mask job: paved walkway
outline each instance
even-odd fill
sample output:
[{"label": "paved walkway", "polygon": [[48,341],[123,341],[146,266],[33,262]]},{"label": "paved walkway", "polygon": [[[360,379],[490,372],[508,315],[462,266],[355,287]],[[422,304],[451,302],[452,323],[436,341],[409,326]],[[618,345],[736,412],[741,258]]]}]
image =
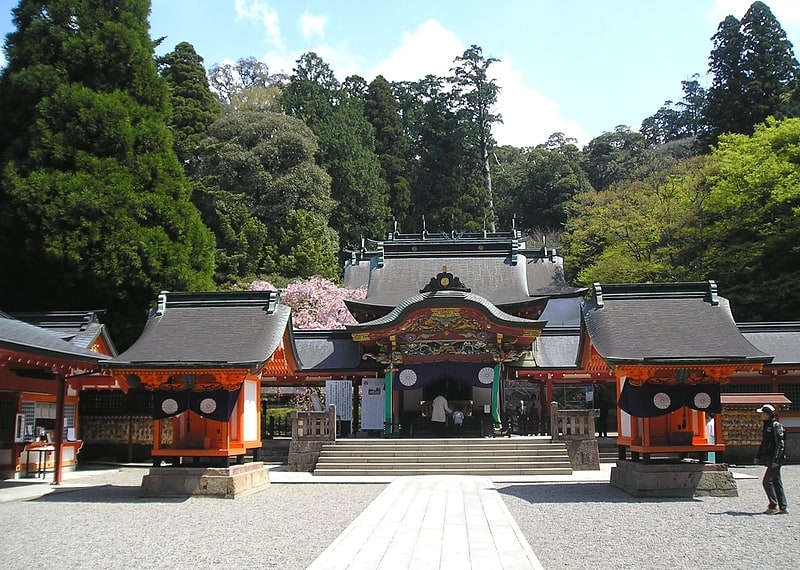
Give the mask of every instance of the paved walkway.
[{"label": "paved walkway", "polygon": [[318,557],[308,570],[353,570],[446,569],[485,568],[523,570],[543,568],[508,510],[491,480],[486,476],[406,476],[393,481],[336,540]]},{"label": "paved walkway", "polygon": [[[313,570],[366,570],[481,569],[485,568],[522,570],[541,569],[542,565],[522,532],[518,523],[510,513],[496,484],[507,493],[508,483],[524,483],[520,489],[542,488],[534,484],[553,483],[560,487],[583,487],[582,483],[609,482],[611,464],[602,464],[599,471],[576,471],[569,476],[494,477],[449,475],[404,477],[315,477],[309,473],[289,473],[284,466],[269,466],[273,491],[282,484],[389,483],[332,542],[316,551],[321,553],[309,567]],[[0,503],[32,500],[46,495],[109,485],[109,473],[123,473],[112,465],[104,469],[99,466],[96,470],[65,472],[62,485],[52,485],[52,479],[24,479],[13,481],[0,481]],[[736,479],[753,477],[734,472]],[[198,499],[203,505],[211,505],[208,499]],[[143,465],[141,469],[142,476],[146,471]],[[126,481],[131,481],[129,470]]]}]

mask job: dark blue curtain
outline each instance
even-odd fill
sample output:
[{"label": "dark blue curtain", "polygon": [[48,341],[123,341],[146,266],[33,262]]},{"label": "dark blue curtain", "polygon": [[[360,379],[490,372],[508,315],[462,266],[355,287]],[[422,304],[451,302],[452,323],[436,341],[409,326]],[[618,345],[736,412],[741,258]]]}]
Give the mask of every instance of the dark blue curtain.
[{"label": "dark blue curtain", "polygon": [[228,421],[238,399],[240,388],[234,391],[217,390],[205,392],[177,391],[158,390],[154,392],[152,412],[153,419],[162,419],[178,415],[188,409],[206,418],[221,421]]},{"label": "dark blue curtain", "polygon": [[455,363],[449,362],[447,363],[436,363],[413,365],[401,365],[393,379],[393,390],[402,391],[424,388],[445,378],[450,378],[465,384],[478,387],[491,388],[494,372],[494,363]]},{"label": "dark blue curtain", "polygon": [[198,414],[206,418],[218,421],[228,421],[236,404],[241,388],[234,391],[220,390],[205,392],[192,392],[189,399],[189,409]]},{"label": "dark blue curtain", "polygon": [[715,383],[703,384],[691,384],[665,385],[645,382],[642,386],[635,386],[627,381],[620,395],[618,404],[621,409],[635,417],[655,417],[668,414],[685,406],[701,411],[717,413],[721,413],[720,385]]},{"label": "dark blue curtain", "polygon": [[154,392],[153,398],[152,411],[153,419],[163,419],[177,415],[187,410],[189,406],[189,392],[184,390],[182,391],[175,391],[159,390]]}]

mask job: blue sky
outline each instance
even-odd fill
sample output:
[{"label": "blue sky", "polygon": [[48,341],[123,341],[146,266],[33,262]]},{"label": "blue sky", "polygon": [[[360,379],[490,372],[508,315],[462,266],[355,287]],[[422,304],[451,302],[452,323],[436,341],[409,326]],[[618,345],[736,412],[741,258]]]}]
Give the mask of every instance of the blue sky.
[{"label": "blue sky", "polygon": [[[583,143],[621,124],[635,128],[667,100],[681,99],[681,81],[699,72],[705,85],[709,83],[706,73],[712,35],[727,14],[742,18],[751,0],[453,0],[152,0],[151,37],[166,37],[158,53],[169,51],[180,41],[190,41],[208,65],[253,56],[265,61],[272,72],[289,72],[300,55],[313,50],[330,65],[340,80],[353,73],[370,80],[380,73],[389,80],[419,80],[427,74],[447,75],[454,59],[473,43],[481,47],[485,56],[500,59],[490,69],[502,90],[497,110],[503,117],[503,124],[493,127],[498,143],[525,146],[543,143],[552,132],[563,132]],[[800,0],[766,0],[796,48],[800,45]],[[12,31],[11,12],[17,0],[0,0],[0,35]]]}]

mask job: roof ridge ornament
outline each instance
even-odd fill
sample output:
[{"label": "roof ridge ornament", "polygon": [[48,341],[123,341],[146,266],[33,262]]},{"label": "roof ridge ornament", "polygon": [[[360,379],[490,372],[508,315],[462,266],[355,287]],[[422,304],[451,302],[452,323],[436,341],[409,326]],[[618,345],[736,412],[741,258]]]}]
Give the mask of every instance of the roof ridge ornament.
[{"label": "roof ridge ornament", "polygon": [[442,266],[442,271],[433,278],[430,281],[424,288],[419,291],[421,293],[434,293],[438,291],[459,291],[468,293],[472,290],[464,286],[460,279],[449,272],[447,270],[446,266]]}]

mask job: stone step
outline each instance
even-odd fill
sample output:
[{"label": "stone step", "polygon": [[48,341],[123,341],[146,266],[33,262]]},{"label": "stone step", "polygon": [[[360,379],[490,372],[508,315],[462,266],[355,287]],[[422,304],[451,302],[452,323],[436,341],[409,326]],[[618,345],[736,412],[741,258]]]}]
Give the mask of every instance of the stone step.
[{"label": "stone step", "polygon": [[328,464],[333,463],[352,463],[354,459],[362,460],[363,463],[413,463],[418,464],[449,463],[476,463],[480,462],[507,463],[525,463],[536,464],[544,462],[559,462],[564,461],[565,455],[561,454],[554,454],[533,456],[519,455],[479,455],[446,455],[419,457],[411,456],[398,456],[364,455],[357,456],[349,455],[336,456],[328,455],[321,455],[318,463]]},{"label": "stone step", "polygon": [[314,471],[315,475],[367,476],[445,474],[502,475],[570,475],[572,471],[566,445],[562,443],[551,443],[549,439],[520,438],[506,439],[471,439],[452,438],[448,439],[359,440],[339,440],[323,446]]},{"label": "stone step", "polygon": [[406,457],[412,456],[419,457],[436,457],[444,455],[471,455],[494,456],[545,456],[555,454],[562,455],[567,452],[565,448],[510,449],[485,449],[461,448],[449,450],[405,449],[360,449],[330,447],[322,450],[321,456],[325,457],[332,456],[367,456]]},{"label": "stone step", "polygon": [[337,442],[329,447],[344,451],[360,452],[364,450],[384,451],[388,452],[401,451],[417,452],[421,451],[436,452],[444,452],[464,450],[473,450],[477,452],[490,452],[494,450],[504,452],[516,450],[521,451],[549,450],[556,448],[567,449],[564,444],[545,444],[541,443],[531,444],[516,444],[504,445],[500,444],[488,445],[453,444],[391,444],[379,443],[372,445],[356,445],[349,443]]},{"label": "stone step", "polygon": [[386,468],[379,468],[371,467],[362,469],[352,468],[329,468],[315,469],[314,476],[403,476],[426,475],[469,475],[502,476],[561,475],[571,475],[573,470],[569,467],[500,467],[496,466],[484,469],[473,467],[462,467],[456,468],[448,466],[447,468],[402,468],[398,467]]}]

